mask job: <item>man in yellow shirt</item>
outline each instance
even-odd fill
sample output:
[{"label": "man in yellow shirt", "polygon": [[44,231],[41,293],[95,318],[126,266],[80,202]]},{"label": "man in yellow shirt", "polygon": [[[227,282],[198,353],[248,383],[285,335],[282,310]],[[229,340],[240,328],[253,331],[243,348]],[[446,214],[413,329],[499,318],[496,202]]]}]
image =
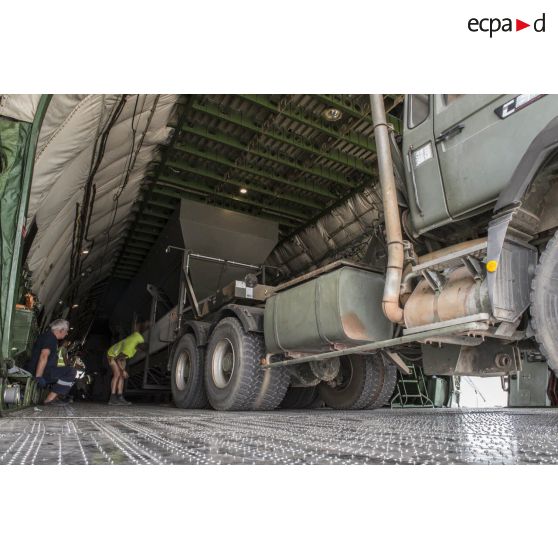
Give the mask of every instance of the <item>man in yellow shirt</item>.
[{"label": "man in yellow shirt", "polygon": [[123,397],[124,386],[124,381],[129,376],[126,370],[126,361],[135,355],[140,345],[145,343],[143,336],[139,332],[135,332],[110,347],[107,352],[108,360],[113,375],[111,383],[111,394],[108,405],[129,405],[132,404]]}]

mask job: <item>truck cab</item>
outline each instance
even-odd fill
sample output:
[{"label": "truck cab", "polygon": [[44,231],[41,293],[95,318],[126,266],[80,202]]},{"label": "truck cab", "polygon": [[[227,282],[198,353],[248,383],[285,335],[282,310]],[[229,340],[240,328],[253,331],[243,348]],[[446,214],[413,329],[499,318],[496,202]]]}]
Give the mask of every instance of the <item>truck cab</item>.
[{"label": "truck cab", "polygon": [[[417,236],[438,227],[492,210],[506,189],[514,186],[514,173],[528,175],[537,169],[554,146],[542,140],[545,130],[557,126],[558,98],[553,95],[500,95],[412,94],[406,96],[403,127],[403,152],[407,189],[407,195],[413,233]],[[521,178],[527,180],[528,176],[516,177],[516,182]],[[511,196],[509,202],[516,199]]]}]

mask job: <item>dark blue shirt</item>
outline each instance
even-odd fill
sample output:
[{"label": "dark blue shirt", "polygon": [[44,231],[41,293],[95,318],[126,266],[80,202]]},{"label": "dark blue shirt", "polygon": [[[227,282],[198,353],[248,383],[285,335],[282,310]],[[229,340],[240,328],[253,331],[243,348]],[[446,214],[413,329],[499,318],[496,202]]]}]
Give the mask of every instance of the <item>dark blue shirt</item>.
[{"label": "dark blue shirt", "polygon": [[35,374],[40,355],[43,349],[49,349],[50,351],[45,369],[52,367],[56,367],[58,359],[57,353],[58,349],[58,342],[51,330],[40,334],[33,347],[31,357],[28,363],[27,370],[33,374]]}]

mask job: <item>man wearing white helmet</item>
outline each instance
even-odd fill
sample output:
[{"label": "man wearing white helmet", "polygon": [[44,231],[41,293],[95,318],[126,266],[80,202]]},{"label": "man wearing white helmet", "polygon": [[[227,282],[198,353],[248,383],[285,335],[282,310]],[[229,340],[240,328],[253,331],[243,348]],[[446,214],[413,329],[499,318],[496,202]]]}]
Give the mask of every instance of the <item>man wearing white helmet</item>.
[{"label": "man wearing white helmet", "polygon": [[68,366],[58,366],[58,342],[66,337],[69,331],[69,323],[67,320],[57,319],[50,324],[50,329],[39,336],[34,344],[30,360],[27,366],[28,371],[35,375],[37,383],[41,388],[49,388],[49,392],[44,402],[45,405],[58,404],[57,398],[68,394],[75,381],[76,375],[76,370]]}]

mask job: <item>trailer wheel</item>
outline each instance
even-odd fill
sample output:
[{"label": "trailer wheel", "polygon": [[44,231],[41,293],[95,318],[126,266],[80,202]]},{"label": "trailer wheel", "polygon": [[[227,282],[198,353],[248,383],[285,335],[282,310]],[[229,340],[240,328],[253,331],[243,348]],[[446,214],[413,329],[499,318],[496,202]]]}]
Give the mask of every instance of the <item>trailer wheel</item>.
[{"label": "trailer wheel", "polygon": [[341,366],[338,384],[334,387],[326,383],[320,383],[319,388],[319,393],[326,405],[332,408],[342,410],[358,410],[367,408],[378,398],[383,384],[383,375],[379,367],[375,365],[378,357],[374,355],[370,357],[365,357],[361,355],[340,356]]},{"label": "trailer wheel", "polygon": [[317,386],[312,386],[310,387],[290,387],[287,391],[280,405],[281,408],[288,409],[302,409],[309,408],[314,405],[319,395]]},{"label": "trailer wheel", "polygon": [[208,399],[214,409],[224,411],[249,410],[269,410],[275,408],[281,401],[288,386],[289,377],[283,369],[272,369],[264,372],[261,368],[261,361],[265,355],[265,346],[263,336],[257,333],[245,332],[239,320],[228,316],[219,322],[211,335],[207,348],[205,370],[205,381]]},{"label": "trailer wheel", "polygon": [[374,409],[383,407],[389,402],[394,392],[397,381],[397,367],[380,355],[374,355],[374,360],[371,364],[376,367],[378,372],[381,377],[381,386],[377,395],[366,407],[366,409]]},{"label": "trailer wheel", "polygon": [[178,342],[175,349],[171,366],[171,385],[173,400],[177,407],[185,409],[200,409],[207,406],[207,399],[203,380],[204,360],[203,350],[197,346],[194,335],[190,334],[185,334]]},{"label": "trailer wheel", "polygon": [[531,325],[533,329],[542,354],[546,357],[549,367],[554,371],[558,370],[558,231],[547,245],[540,259],[535,271],[535,275],[531,285]]}]

